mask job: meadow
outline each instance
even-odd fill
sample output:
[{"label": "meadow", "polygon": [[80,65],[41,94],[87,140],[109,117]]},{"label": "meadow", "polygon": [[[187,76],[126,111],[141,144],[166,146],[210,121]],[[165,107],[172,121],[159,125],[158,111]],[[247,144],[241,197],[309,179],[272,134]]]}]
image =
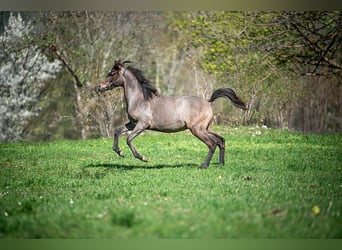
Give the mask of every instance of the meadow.
[{"label": "meadow", "polygon": [[136,138],[135,147],[150,160],[146,163],[134,159],[122,136],[120,144],[125,153],[125,158],[119,158],[112,150],[112,139],[107,138],[79,141],[73,140],[55,141],[47,143],[0,143],[0,238],[274,238],[342,238],[342,134],[317,135],[255,127],[228,128],[216,126],[214,130],[226,138],[226,164],[222,167],[218,166],[218,150],[214,155],[211,165],[205,171],[197,168],[207,155],[207,147],[187,131],[173,134],[148,132]]}]

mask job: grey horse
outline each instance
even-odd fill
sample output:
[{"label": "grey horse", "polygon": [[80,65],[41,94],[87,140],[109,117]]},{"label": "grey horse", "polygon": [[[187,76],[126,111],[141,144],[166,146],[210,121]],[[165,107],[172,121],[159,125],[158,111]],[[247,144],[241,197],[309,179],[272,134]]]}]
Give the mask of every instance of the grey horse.
[{"label": "grey horse", "polygon": [[147,158],[140,155],[132,143],[133,139],[146,130],[151,130],[169,133],[181,131],[188,129],[194,135],[208,146],[209,151],[205,160],[198,168],[207,168],[209,165],[216,148],[218,146],[220,150],[219,161],[219,165],[224,165],[225,147],[225,139],[221,136],[209,130],[210,125],[213,119],[212,102],[218,98],[223,97],[230,99],[235,106],[243,110],[247,109],[245,104],[236,94],[231,88],[221,88],[214,91],[209,100],[194,96],[181,96],[177,97],[160,95],[155,87],[153,87],[150,81],[145,78],[142,71],[133,67],[124,65],[132,61],[115,61],[114,65],[104,81],[97,86],[96,91],[103,92],[118,87],[123,87],[129,122],[115,129],[113,149],[120,157],[125,156],[118,146],[119,136],[127,131],[131,131],[127,138],[127,143],[134,156],[142,161],[147,162]]}]

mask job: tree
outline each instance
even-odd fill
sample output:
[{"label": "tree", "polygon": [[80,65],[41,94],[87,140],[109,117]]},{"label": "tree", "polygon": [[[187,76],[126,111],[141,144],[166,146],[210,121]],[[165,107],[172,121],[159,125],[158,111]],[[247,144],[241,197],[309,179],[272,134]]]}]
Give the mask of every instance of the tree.
[{"label": "tree", "polygon": [[[26,46],[35,48],[51,62],[57,62],[60,67],[59,73],[41,93],[40,99],[46,98],[38,104],[42,110],[28,120],[27,131],[33,131],[28,138],[38,140],[57,139],[74,132],[71,138],[77,138],[78,134],[83,139],[91,137],[102,136],[111,137],[117,125],[127,118],[122,93],[119,89],[99,96],[93,89],[104,79],[116,59],[129,60],[134,61],[134,66],[143,70],[148,78],[152,80],[164,95],[181,94],[192,90],[192,85],[186,83],[192,78],[184,64],[185,55],[178,50],[175,45],[176,40],[168,36],[169,29],[163,12],[109,12],[79,11],[77,12],[28,12],[22,13],[31,24],[30,35],[26,41]],[[61,129],[57,127],[70,125],[68,129]],[[1,18],[6,21],[8,12]],[[72,104],[73,111],[69,110]]]},{"label": "tree", "polygon": [[219,107],[221,117],[228,113],[232,114],[231,121],[236,124],[240,124],[243,122],[247,124],[260,123],[264,123],[266,110],[265,104],[272,105],[270,102],[264,102],[261,106],[261,97],[270,95],[272,82],[277,78],[283,77],[283,73],[274,64],[268,54],[263,54],[255,44],[258,38],[268,32],[268,28],[263,26],[259,26],[258,21],[261,18],[269,18],[266,14],[251,12],[230,12],[221,11],[217,12],[206,12],[184,13],[178,14],[174,23],[175,30],[181,33],[181,41],[185,47],[195,48],[199,53],[196,57],[196,64],[208,74],[214,76],[217,80],[215,88],[231,85],[246,101],[249,109],[244,115],[244,120],[242,120],[240,111],[232,110],[226,105]]},{"label": "tree", "polygon": [[141,68],[149,79],[154,80],[158,88],[170,94],[170,90],[174,91],[177,79],[183,75],[179,73],[182,69],[179,59],[183,60],[173,44],[163,34],[167,28],[163,13],[157,12],[93,12],[83,11],[79,12],[41,12],[36,19],[39,40],[37,42],[46,54],[60,61],[70,80],[69,87],[75,96],[75,118],[78,122],[83,139],[94,136],[102,136],[111,137],[117,125],[125,120],[126,116],[122,92],[118,90],[99,95],[93,89],[103,80],[113,64],[114,60],[120,59],[124,60],[128,59],[133,61],[135,67]]},{"label": "tree", "polygon": [[55,60],[50,61],[41,51],[39,47],[30,43],[33,27],[31,22],[25,22],[19,13],[18,15],[11,14],[8,20],[8,24],[4,28],[3,32],[0,36],[0,94],[1,98],[0,107],[0,141],[11,141],[22,140],[24,135],[25,129],[30,119],[38,114],[40,109],[39,102],[45,89],[47,80],[54,77],[59,71],[61,67],[59,62]]},{"label": "tree", "polygon": [[[341,111],[337,104],[341,98],[335,95],[340,92],[340,78],[342,53],[341,44],[341,12],[243,12],[207,11],[209,12],[176,13],[174,23],[175,31],[180,34],[180,41],[184,47],[191,48],[186,51],[196,51],[193,55],[196,66],[216,78],[216,88],[229,82],[246,101],[249,109],[245,114],[244,121],[240,120],[241,115],[237,114],[238,123],[257,124],[265,124],[278,127],[289,127],[296,116],[309,117],[311,119],[302,119],[302,124],[307,123],[312,125],[302,125],[310,130],[325,130],[329,127],[328,116],[337,121],[341,119]],[[234,110],[227,109],[223,107],[218,108],[223,114],[232,113],[230,120],[234,120]],[[319,104],[323,99],[325,104],[315,119],[312,113],[319,108]],[[330,76],[330,78],[314,80],[308,76]],[[317,84],[326,83],[325,92],[316,91],[323,88]],[[305,110],[306,115],[297,109]]]},{"label": "tree", "polygon": [[272,19],[263,24],[272,26],[273,30],[272,34],[273,38],[264,47],[264,51],[272,52],[276,61],[280,64],[289,66],[301,75],[318,75],[339,74],[342,69],[342,12],[338,11],[305,11],[301,12],[281,12]]},{"label": "tree", "polygon": [[273,28],[268,36],[268,40],[261,49],[265,52],[273,56],[273,61],[282,68],[287,68],[291,72],[292,78],[296,78],[298,83],[296,87],[301,86],[299,90],[299,97],[296,103],[293,103],[294,111],[291,116],[291,126],[296,129],[300,129],[304,131],[340,131],[342,128],[342,111],[340,102],[342,91],[341,79],[342,65],[342,12],[338,11],[305,11],[301,12],[279,12],[274,18],[262,24]]}]

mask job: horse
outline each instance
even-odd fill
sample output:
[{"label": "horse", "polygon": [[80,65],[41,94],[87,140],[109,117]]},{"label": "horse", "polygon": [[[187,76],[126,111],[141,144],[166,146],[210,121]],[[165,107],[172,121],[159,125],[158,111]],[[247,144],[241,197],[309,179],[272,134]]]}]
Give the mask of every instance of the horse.
[{"label": "horse", "polygon": [[218,98],[222,97],[227,98],[237,107],[243,110],[247,110],[245,103],[241,100],[231,88],[220,88],[214,91],[209,100],[195,96],[161,96],[158,91],[144,75],[142,71],[136,68],[125,65],[133,62],[116,60],[112,68],[104,80],[100,82],[96,89],[97,92],[104,92],[117,87],[123,87],[126,104],[126,111],[128,115],[129,122],[117,128],[114,133],[114,138],[113,149],[119,156],[124,157],[124,153],[119,147],[119,136],[125,132],[132,131],[127,137],[127,143],[134,157],[142,161],[147,162],[146,156],[141,156],[132,143],[133,139],[146,130],[150,130],[164,132],[168,133],[177,132],[189,129],[193,135],[206,144],[209,150],[204,162],[198,168],[208,168],[216,148],[219,147],[220,152],[219,157],[219,166],[224,165],[225,161],[225,139],[221,136],[211,131],[210,126],[213,119],[213,112],[212,103]]}]

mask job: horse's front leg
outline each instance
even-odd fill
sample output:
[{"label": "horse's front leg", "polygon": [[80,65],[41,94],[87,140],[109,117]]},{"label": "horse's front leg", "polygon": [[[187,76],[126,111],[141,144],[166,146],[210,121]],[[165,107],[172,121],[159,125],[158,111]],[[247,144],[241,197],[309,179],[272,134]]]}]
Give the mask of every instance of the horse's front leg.
[{"label": "horse's front leg", "polygon": [[124,157],[124,155],[123,151],[120,150],[118,145],[119,143],[119,136],[124,133],[130,131],[134,129],[135,125],[132,123],[130,122],[124,125],[119,127],[115,130],[114,137],[113,149],[119,156]]},{"label": "horse's front leg", "polygon": [[146,129],[148,128],[148,124],[138,123],[135,127],[132,132],[127,138],[127,143],[131,150],[135,158],[136,158],[145,162],[147,162],[147,158],[145,156],[141,156],[135,148],[132,142],[132,140],[140,134]]}]

